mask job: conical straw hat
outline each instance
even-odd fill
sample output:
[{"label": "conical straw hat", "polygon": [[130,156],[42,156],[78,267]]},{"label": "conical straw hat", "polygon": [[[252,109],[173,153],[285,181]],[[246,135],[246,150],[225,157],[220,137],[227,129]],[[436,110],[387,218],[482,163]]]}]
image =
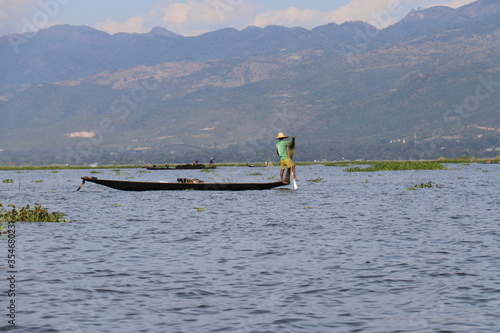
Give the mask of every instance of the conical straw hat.
[{"label": "conical straw hat", "polygon": [[281,139],[288,138],[288,136],[284,135],[284,134],[283,132],[279,132],[277,137],[275,138],[277,139]]}]

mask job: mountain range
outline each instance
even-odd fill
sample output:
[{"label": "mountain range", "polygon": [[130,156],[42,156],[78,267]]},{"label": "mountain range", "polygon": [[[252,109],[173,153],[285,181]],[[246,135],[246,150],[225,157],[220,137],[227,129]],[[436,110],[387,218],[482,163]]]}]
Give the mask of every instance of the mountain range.
[{"label": "mountain range", "polygon": [[240,31],[228,28],[193,37],[185,37],[159,27],[145,34],[120,33],[112,35],[84,26],[59,25],[28,34],[0,37],[0,163],[93,163],[183,162],[214,157],[219,161],[253,161],[275,159],[274,138],[278,131],[297,136],[296,160],[383,159],[422,159],[465,155],[483,157],[496,156],[500,150],[500,28],[500,1],[481,0],[459,8],[437,7],[412,11],[401,21],[382,30],[365,22],[350,22],[320,26],[310,30],[278,26],[250,27]]}]

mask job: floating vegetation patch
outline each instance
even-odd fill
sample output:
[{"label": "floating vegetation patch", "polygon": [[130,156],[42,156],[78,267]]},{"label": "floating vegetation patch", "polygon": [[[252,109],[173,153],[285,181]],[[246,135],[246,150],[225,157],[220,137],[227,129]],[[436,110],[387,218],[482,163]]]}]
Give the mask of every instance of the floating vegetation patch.
[{"label": "floating vegetation patch", "polygon": [[12,207],[12,210],[6,210],[4,207],[2,202],[0,202],[0,222],[56,222],[65,223],[69,221],[64,218],[65,214],[58,212],[50,212],[37,203],[36,202],[32,208],[29,204],[24,207],[18,209],[14,204],[10,204],[6,207]]},{"label": "floating vegetation patch", "polygon": [[273,177],[269,177],[266,179],[270,180],[274,180],[277,178]]},{"label": "floating vegetation patch", "polygon": [[14,183],[14,180],[12,179],[5,179],[1,182],[6,183]]},{"label": "floating vegetation patch", "polygon": [[103,173],[103,171],[99,171],[93,170],[88,173],[95,174]]},{"label": "floating vegetation patch", "polygon": [[31,182],[37,183],[41,183],[45,180],[34,180]]},{"label": "floating vegetation patch", "polygon": [[203,212],[205,209],[202,207],[195,207],[195,209],[199,212]]},{"label": "floating vegetation patch", "polygon": [[136,173],[150,173],[153,171],[145,170],[140,170]]},{"label": "floating vegetation patch", "polygon": [[319,177],[318,178],[306,180],[309,182],[312,183],[322,183],[326,182],[323,178]]},{"label": "floating vegetation patch", "polygon": [[416,184],[412,187],[409,187],[406,189],[411,190],[416,190],[418,188],[425,188],[438,187],[438,185],[430,181],[425,183]]},{"label": "floating vegetation patch", "polygon": [[200,172],[210,173],[215,171],[212,169],[201,169]]},{"label": "floating vegetation patch", "polygon": [[255,172],[248,175],[255,176],[261,175],[263,174],[259,172]]},{"label": "floating vegetation patch", "polygon": [[113,206],[116,207],[121,207],[122,205],[118,203],[114,203]]},{"label": "floating vegetation patch", "polygon": [[377,162],[372,165],[373,166],[362,168],[358,166],[344,169],[345,172],[363,172],[386,171],[392,171],[415,170],[444,170],[445,168],[441,162],[433,161],[400,161],[402,162],[394,161],[389,161],[387,162]]}]

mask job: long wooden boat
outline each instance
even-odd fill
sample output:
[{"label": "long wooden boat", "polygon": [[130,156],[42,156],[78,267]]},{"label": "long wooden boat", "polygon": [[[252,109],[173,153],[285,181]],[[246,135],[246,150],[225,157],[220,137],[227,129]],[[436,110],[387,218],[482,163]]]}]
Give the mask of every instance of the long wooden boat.
[{"label": "long wooden boat", "polygon": [[247,163],[245,164],[249,167],[268,167],[268,165],[255,165]]},{"label": "long wooden boat", "polygon": [[128,191],[155,191],[178,190],[194,190],[217,191],[231,191],[254,190],[264,190],[287,185],[289,184],[283,182],[259,183],[182,183],[160,182],[125,181],[119,180],[112,180],[100,179],[93,177],[81,177],[83,181],[77,191],[84,185],[86,181],[98,184],[119,190]]},{"label": "long wooden boat", "polygon": [[203,164],[195,164],[197,165],[189,164],[186,164],[182,165],[178,165],[174,167],[164,166],[143,166],[148,170],[170,170],[189,169],[216,169],[216,166],[208,166],[208,167]]}]

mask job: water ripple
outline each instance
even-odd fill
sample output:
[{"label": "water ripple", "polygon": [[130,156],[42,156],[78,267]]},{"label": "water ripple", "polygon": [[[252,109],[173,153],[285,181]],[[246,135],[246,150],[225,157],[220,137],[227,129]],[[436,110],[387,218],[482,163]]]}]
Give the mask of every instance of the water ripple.
[{"label": "water ripple", "polygon": [[[497,332],[500,319],[497,309],[500,298],[498,283],[500,260],[498,253],[500,217],[497,166],[487,164],[488,174],[471,165],[445,171],[371,173],[367,183],[367,174],[343,172],[341,168],[314,166],[300,167],[304,180],[322,177],[328,184],[302,182],[298,191],[285,190],[197,193],[193,191],[128,193],[92,186],[74,192],[84,171],[64,170],[56,174],[44,171],[23,172],[21,188],[0,183],[1,201],[22,205],[35,202],[66,213],[73,222],[68,224],[20,224],[16,226],[16,242],[19,261],[18,326],[8,331],[17,332],[376,332]],[[262,182],[277,174],[277,168],[264,168],[261,176],[249,176],[248,168],[221,168],[219,177]],[[424,180],[443,185],[439,188],[408,191],[407,187]],[[153,181],[178,176],[155,173],[138,174],[133,177]],[[202,178],[207,175],[189,169],[183,177]],[[32,179],[44,179],[44,183],[30,184]],[[17,179],[15,175],[5,172],[4,178]],[[103,178],[120,178],[112,174],[104,174]],[[5,331],[5,315],[0,330]],[[0,304],[4,310],[7,306],[4,299]],[[0,242],[6,246],[6,238],[0,238]]]}]

